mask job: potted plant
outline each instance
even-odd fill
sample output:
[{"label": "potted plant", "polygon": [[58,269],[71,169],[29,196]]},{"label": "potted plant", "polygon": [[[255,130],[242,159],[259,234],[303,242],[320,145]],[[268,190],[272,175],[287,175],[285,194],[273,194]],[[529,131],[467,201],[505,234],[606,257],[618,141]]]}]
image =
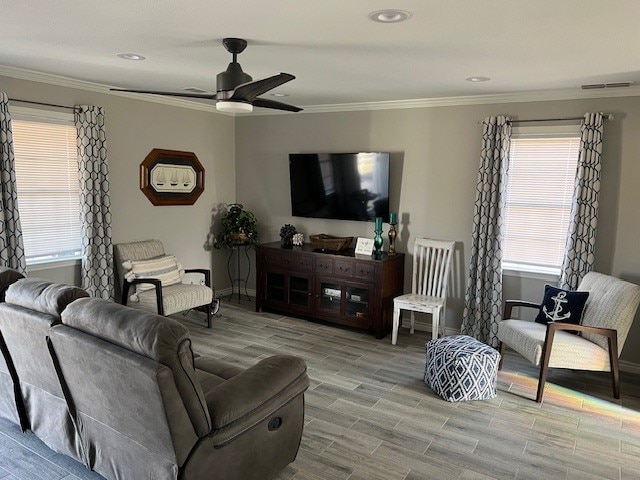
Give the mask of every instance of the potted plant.
[{"label": "potted plant", "polygon": [[257,220],[255,216],[251,211],[245,210],[243,204],[233,203],[227,206],[227,212],[222,216],[221,221],[222,229],[218,234],[216,239],[215,248],[220,249],[225,248],[229,248],[235,245],[251,244],[255,244],[258,238],[257,225]]}]

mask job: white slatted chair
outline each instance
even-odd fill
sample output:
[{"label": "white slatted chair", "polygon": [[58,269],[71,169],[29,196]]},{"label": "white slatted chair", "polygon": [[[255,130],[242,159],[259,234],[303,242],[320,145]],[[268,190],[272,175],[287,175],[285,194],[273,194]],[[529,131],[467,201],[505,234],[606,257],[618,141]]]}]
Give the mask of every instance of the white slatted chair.
[{"label": "white slatted chair", "polygon": [[411,324],[410,333],[414,334],[415,318],[415,312],[428,313],[432,314],[432,338],[437,338],[441,324],[444,337],[446,322],[444,312],[445,312],[448,281],[455,242],[426,239],[417,239],[414,245],[412,293],[394,298],[392,345],[396,344],[400,320],[401,310],[411,310]]}]

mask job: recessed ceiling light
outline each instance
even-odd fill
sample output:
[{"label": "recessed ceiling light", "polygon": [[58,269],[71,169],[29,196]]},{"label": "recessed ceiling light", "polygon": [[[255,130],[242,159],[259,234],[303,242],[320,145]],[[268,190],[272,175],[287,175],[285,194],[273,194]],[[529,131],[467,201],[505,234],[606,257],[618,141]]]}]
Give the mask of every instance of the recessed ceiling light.
[{"label": "recessed ceiling light", "polygon": [[290,95],[283,93],[282,93],[272,93],[271,96],[276,97],[286,97]]},{"label": "recessed ceiling light", "polygon": [[466,81],[477,83],[480,82],[485,82],[491,80],[491,78],[483,76],[474,76],[466,78]]},{"label": "recessed ceiling light", "polygon": [[393,9],[387,9],[375,11],[369,14],[369,18],[376,22],[385,23],[396,23],[404,21],[411,17],[411,13],[406,11]]},{"label": "recessed ceiling light", "polygon": [[121,53],[117,54],[117,57],[127,60],[132,60],[136,61],[145,60],[145,57],[141,55],[133,53]]}]

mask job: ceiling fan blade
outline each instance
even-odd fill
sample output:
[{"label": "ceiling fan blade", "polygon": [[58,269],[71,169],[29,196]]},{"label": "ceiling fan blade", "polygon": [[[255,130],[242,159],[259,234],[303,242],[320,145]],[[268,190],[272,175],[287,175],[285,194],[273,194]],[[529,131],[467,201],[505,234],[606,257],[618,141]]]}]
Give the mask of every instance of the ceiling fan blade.
[{"label": "ceiling fan blade", "polygon": [[273,109],[289,111],[294,112],[298,112],[303,110],[302,108],[280,102],[275,101],[266,99],[256,98],[252,103],[255,107],[259,107]]},{"label": "ceiling fan blade", "polygon": [[146,90],[126,89],[122,89],[112,88],[109,90],[113,91],[148,94],[168,96],[180,97],[200,99],[207,99],[211,100],[216,99],[216,93],[208,94],[203,94],[180,92],[172,92],[156,91]]},{"label": "ceiling fan blade", "polygon": [[241,100],[251,102],[259,96],[285,83],[295,79],[295,76],[287,73],[278,73],[278,74],[262,79],[253,81],[239,85],[235,88],[232,95],[229,100]]}]

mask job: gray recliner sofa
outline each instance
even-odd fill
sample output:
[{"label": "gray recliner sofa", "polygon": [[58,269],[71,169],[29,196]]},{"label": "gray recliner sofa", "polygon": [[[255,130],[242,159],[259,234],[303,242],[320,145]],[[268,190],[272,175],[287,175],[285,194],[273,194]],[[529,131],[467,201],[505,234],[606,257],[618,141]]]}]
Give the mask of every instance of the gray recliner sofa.
[{"label": "gray recliner sofa", "polygon": [[[6,346],[0,330],[0,417],[5,418],[15,423],[20,424],[24,423],[25,414],[19,414],[16,405],[15,399],[16,395],[20,396],[19,392],[14,390],[14,378],[17,378],[13,365],[10,359],[8,365],[6,358],[8,356]],[[0,267],[0,302],[4,302],[7,288],[18,280],[24,278],[22,274],[12,269],[5,267]],[[23,429],[27,426],[21,425]]]},{"label": "gray recliner sofa", "polygon": [[88,467],[110,479],[156,478],[161,479],[268,479],[295,459],[300,442],[304,418],[304,392],[309,386],[305,363],[295,356],[272,356],[247,369],[242,369],[209,357],[193,357],[188,328],[171,319],[97,299],[79,299],[67,307],[62,315],[62,323],[51,328],[49,341],[54,362],[58,367],[61,384],[71,400],[69,409],[80,434],[84,459]]},{"label": "gray recliner sofa", "polygon": [[84,290],[72,286],[53,284],[45,280],[25,278],[17,281],[9,286],[6,292],[6,301],[0,304],[0,335],[3,348],[3,362],[0,366],[0,377],[4,377],[0,392],[0,415],[21,425],[23,431],[30,428],[49,448],[82,461],[79,438],[67,411],[67,406],[48,352],[46,340],[50,327],[60,322],[60,314],[74,300],[89,296]]}]

